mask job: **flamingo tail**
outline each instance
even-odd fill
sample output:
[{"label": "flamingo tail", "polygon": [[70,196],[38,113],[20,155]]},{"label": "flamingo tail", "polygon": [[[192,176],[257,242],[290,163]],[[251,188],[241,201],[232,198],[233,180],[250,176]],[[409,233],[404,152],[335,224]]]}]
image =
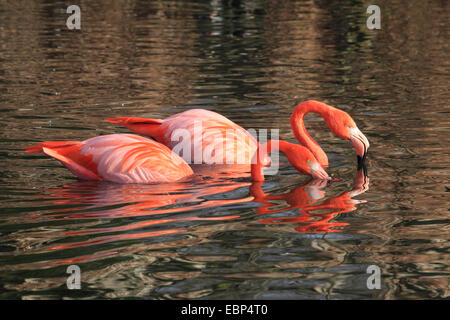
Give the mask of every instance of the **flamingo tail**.
[{"label": "flamingo tail", "polygon": [[160,134],[159,130],[160,126],[163,122],[163,120],[159,119],[146,118],[134,117],[118,117],[116,118],[109,118],[105,120],[111,123],[122,125],[139,134],[142,135],[155,138],[157,139]]},{"label": "flamingo tail", "polygon": [[74,174],[80,179],[91,180],[103,180],[97,173],[97,165],[92,160],[92,156],[81,155],[79,151],[83,143],[78,141],[49,141],[47,142],[43,142],[37,145],[25,147],[26,153],[37,153],[41,152],[59,161],[69,169]]},{"label": "flamingo tail", "polygon": [[26,152],[29,153],[36,153],[43,152],[45,147],[46,148],[51,149],[55,149],[69,147],[70,147],[81,144],[77,141],[49,141],[47,142],[43,142],[37,145],[34,145],[25,147]]}]

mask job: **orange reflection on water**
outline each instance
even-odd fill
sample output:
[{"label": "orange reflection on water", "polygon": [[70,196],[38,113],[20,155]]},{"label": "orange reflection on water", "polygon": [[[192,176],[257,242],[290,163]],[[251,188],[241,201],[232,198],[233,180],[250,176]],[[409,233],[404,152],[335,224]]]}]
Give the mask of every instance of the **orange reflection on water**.
[{"label": "orange reflection on water", "polygon": [[[365,202],[364,200],[355,200],[353,197],[367,191],[369,187],[369,179],[364,169],[357,171],[352,190],[331,198],[327,199],[321,204],[316,204],[325,197],[325,189],[327,181],[313,180],[305,185],[296,188],[287,193],[280,195],[266,195],[262,189],[262,183],[253,183],[250,188],[251,194],[255,197],[255,201],[264,205],[258,208],[258,214],[269,214],[286,211],[292,209],[299,209],[299,215],[295,217],[270,218],[259,221],[261,223],[275,224],[294,223],[300,223],[305,225],[294,227],[297,232],[321,233],[332,232],[341,232],[342,230],[332,228],[348,226],[348,223],[330,221],[341,213],[353,211],[357,209],[356,205]],[[284,200],[290,207],[273,210],[270,207],[274,206],[273,200]],[[327,212],[318,212],[325,210]]]},{"label": "orange reflection on water", "polygon": [[162,184],[156,185],[122,184],[91,182],[78,182],[58,188],[54,188],[46,190],[46,196],[50,195],[52,204],[59,205],[81,205],[75,208],[54,210],[54,213],[37,216],[35,218],[43,218],[52,220],[71,219],[118,218],[144,216],[183,212],[219,206],[251,201],[254,197],[248,197],[237,199],[205,200],[206,196],[226,193],[250,185],[250,183],[222,182],[216,181],[201,185],[196,185],[185,183]]},{"label": "orange reflection on water", "polygon": [[[226,194],[242,187],[248,187],[251,183],[237,182],[232,180],[226,181],[216,178],[201,183],[193,182],[148,185],[103,183],[99,182],[77,182],[58,188],[49,189],[44,192],[47,199],[53,205],[61,206],[68,205],[73,207],[69,209],[65,208],[53,209],[33,218],[54,221],[69,220],[78,221],[71,228],[76,230],[67,229],[52,235],[52,240],[83,235],[90,235],[90,239],[56,245],[46,248],[46,250],[58,250],[100,244],[114,241],[145,238],[186,232],[185,228],[173,227],[173,223],[193,221],[223,221],[238,218],[240,215],[233,215],[210,217],[199,217],[196,213],[201,209],[252,201],[253,197],[249,196],[234,198]],[[142,232],[145,228],[157,226],[163,224],[172,224],[168,229]],[[122,219],[117,222],[118,226],[95,227],[103,224],[105,218],[107,224],[111,224],[110,219]],[[149,216],[149,220],[141,221],[129,221],[122,218],[139,217],[145,217]],[[164,218],[156,219],[150,218],[159,214],[164,214]],[[220,194],[220,199],[208,199],[208,196],[214,196]],[[106,233],[118,233],[120,234],[104,235]],[[133,230],[140,230],[140,232],[133,232]]]}]

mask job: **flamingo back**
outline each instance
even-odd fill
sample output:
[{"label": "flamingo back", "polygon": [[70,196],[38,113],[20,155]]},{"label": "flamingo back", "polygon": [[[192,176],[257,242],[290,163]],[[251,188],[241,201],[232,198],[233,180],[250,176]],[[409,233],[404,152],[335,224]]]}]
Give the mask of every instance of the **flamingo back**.
[{"label": "flamingo back", "polygon": [[102,180],[123,183],[152,183],[177,181],[190,175],[194,172],[185,161],[165,146],[153,140],[135,135],[129,134],[112,134],[92,138],[81,142],[44,142],[37,146],[28,147],[27,152],[37,152],[41,151],[63,163],[68,169],[81,179],[90,180]]}]

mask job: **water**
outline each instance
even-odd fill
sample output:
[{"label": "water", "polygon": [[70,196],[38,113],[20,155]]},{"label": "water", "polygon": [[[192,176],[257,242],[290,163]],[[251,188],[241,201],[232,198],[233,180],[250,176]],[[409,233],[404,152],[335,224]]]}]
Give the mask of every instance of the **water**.
[{"label": "water", "polygon": [[[1,113],[0,172],[0,299],[122,298],[185,299],[424,299],[449,297],[449,145],[449,10],[447,1],[378,1],[382,14],[382,30],[369,30],[365,27],[367,2],[354,1],[236,1],[115,1],[82,2],[81,30],[68,30],[65,25],[67,2],[14,1],[0,2],[0,109]],[[306,176],[297,175],[282,157],[280,172],[262,184],[252,184],[248,176],[220,174],[200,175],[190,182],[156,185],[124,185],[78,181],[56,161],[43,156],[26,154],[22,147],[46,140],[82,140],[98,135],[129,131],[103,121],[107,117],[144,115],[161,118],[195,107],[215,110],[246,128],[280,130],[280,138],[295,142],[288,119],[295,105],[307,99],[316,99],[339,107],[350,113],[371,143],[367,164],[369,178],[361,181],[351,144],[335,137],[320,118],[308,116],[306,126],[331,158],[329,172],[340,180],[324,186],[310,182]],[[81,268],[82,290],[68,290],[66,268],[73,263]],[[367,289],[368,266],[377,265],[381,272],[381,289]]]}]

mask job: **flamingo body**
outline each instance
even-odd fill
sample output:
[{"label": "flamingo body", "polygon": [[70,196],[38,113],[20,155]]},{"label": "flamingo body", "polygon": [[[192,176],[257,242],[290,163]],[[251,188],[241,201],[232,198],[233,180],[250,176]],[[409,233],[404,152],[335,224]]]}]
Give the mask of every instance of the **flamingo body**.
[{"label": "flamingo body", "polygon": [[[178,153],[183,143],[188,146],[186,154],[183,151],[183,157],[188,163],[227,164],[250,164],[253,155],[258,147],[258,143],[254,137],[247,131],[235,123],[223,116],[215,112],[203,109],[192,109],[171,116],[165,119],[153,119],[133,117],[121,117],[106,120],[112,123],[120,124],[139,134],[151,137]],[[184,140],[186,135],[189,140]],[[183,135],[183,139],[179,138]]]},{"label": "flamingo body", "polygon": [[27,147],[27,152],[32,153],[42,152],[58,160],[80,179],[87,180],[101,180],[122,183],[152,183],[177,181],[194,173],[184,160],[165,146],[153,140],[130,134],[112,134],[92,138],[84,141],[63,141],[43,142],[38,145]]}]

